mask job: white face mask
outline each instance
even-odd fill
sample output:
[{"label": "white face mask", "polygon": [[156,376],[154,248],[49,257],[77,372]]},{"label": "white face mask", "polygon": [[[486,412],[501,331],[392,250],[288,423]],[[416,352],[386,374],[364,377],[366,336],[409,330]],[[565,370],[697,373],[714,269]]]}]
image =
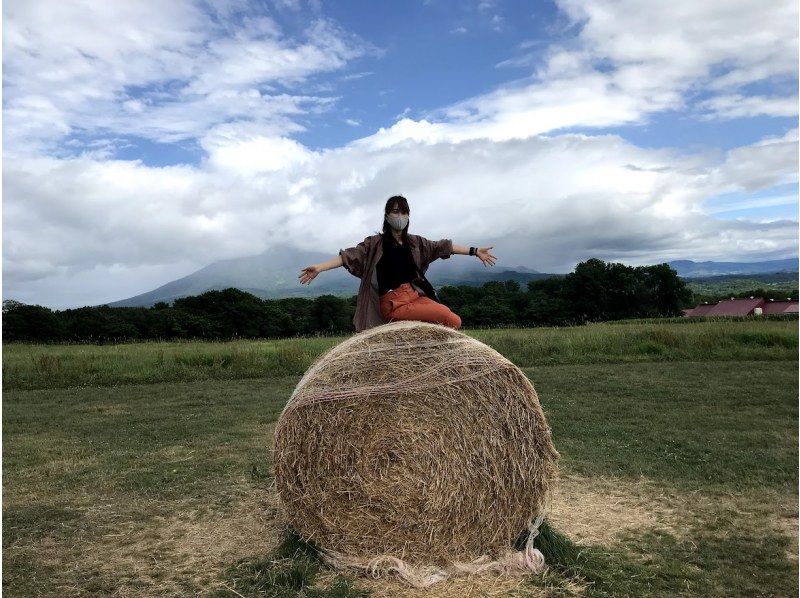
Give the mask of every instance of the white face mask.
[{"label": "white face mask", "polygon": [[386,220],[394,230],[400,231],[404,229],[408,223],[409,219],[409,215],[394,215],[390,214],[386,216]]}]

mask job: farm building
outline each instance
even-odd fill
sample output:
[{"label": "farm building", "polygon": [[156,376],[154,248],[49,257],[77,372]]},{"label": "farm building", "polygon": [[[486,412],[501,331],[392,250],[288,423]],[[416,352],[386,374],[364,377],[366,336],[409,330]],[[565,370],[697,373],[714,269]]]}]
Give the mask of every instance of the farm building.
[{"label": "farm building", "polygon": [[798,305],[798,301],[786,300],[781,300],[777,301],[769,300],[762,305],[762,310],[763,314],[794,314],[799,313]]},{"label": "farm building", "polygon": [[749,298],[734,298],[714,303],[704,303],[690,309],[683,310],[684,316],[696,317],[701,316],[741,316],[771,314],[798,314],[798,301],[789,299],[785,300],[766,300],[760,297],[751,297]]}]

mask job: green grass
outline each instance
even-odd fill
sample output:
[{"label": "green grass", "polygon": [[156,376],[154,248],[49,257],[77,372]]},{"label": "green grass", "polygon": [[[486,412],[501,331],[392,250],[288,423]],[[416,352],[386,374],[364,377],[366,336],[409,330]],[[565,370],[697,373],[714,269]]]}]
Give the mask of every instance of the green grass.
[{"label": "green grass", "polygon": [[[222,378],[201,357],[182,368],[186,378],[142,384],[148,360],[166,347],[164,343],[102,347],[5,347],[8,367],[25,365],[32,355],[94,355],[106,382],[96,386],[75,384],[74,372],[54,380],[49,370],[27,370],[4,396],[3,441],[3,588],[8,596],[59,595],[172,595],[273,596],[362,596],[353,579],[343,576],[331,580],[309,546],[280,526],[276,518],[270,451],[273,427],[300,374],[283,376],[283,365],[258,377]],[[529,582],[532,594],[568,595],[574,584],[585,586],[587,596],[796,596],[798,566],[786,556],[796,548],[790,532],[797,518],[797,327],[778,322],[710,322],[690,325],[631,323],[563,329],[473,331],[475,335],[517,360],[535,362],[522,369],[537,388],[559,451],[562,478],[602,490],[610,484],[623,490],[646,481],[646,504],[676,512],[677,526],[624,530],[614,542],[580,544],[561,529],[545,528],[536,543],[549,556],[550,572]],[[299,339],[274,343],[170,344],[179,355],[213,355],[217,352],[277,351],[287,347],[318,354],[335,339]],[[641,351],[644,338],[692,355],[692,359]],[[707,336],[721,339],[722,348],[704,354],[699,349]],[[731,354],[747,355],[749,359],[721,359]],[[175,374],[167,369],[152,376]]]},{"label": "green grass", "polygon": [[561,466],[576,474],[632,477],[645,476],[689,491],[701,485],[707,488],[772,488],[789,490],[797,482],[797,402],[789,399],[797,386],[797,362],[671,362],[589,366],[585,367],[559,366],[523,369],[540,394],[562,458]]},{"label": "green grass", "polygon": [[[626,596],[788,596],[797,594],[796,575],[785,559],[789,544],[785,536],[765,531],[753,537],[747,525],[730,525],[742,535],[727,537],[688,526],[685,539],[653,531],[628,536],[622,548],[608,550],[598,546],[580,548],[556,530],[545,530],[544,539],[537,543],[548,561],[553,564],[548,574],[533,583],[557,596],[567,595],[564,589],[568,580],[578,580],[587,586],[586,595],[597,597]],[[742,538],[747,538],[747,547],[744,551]],[[759,558],[751,558],[756,551]]]},{"label": "green grass", "polygon": [[310,598],[364,598],[370,594],[354,587],[353,581],[343,576],[337,576],[327,588],[314,587],[317,575],[322,566],[318,550],[315,546],[303,540],[290,526],[283,530],[280,543],[270,558],[253,560],[244,559],[226,572],[229,580],[215,595],[222,596],[247,596],[277,598],[292,598],[302,596]]},{"label": "green grass", "polygon": [[3,346],[3,390],[16,389],[90,387],[167,382],[186,382],[200,380],[234,380],[249,378],[300,376],[315,357],[343,339],[328,337],[297,340],[265,341],[202,342],[197,341],[134,343],[111,345],[76,345],[8,344]]},{"label": "green grass", "polygon": [[[3,347],[3,390],[22,389],[106,386],[164,382],[187,382],[195,380],[238,380],[248,378],[300,376],[317,357],[341,341],[345,337],[316,337],[273,341],[195,342],[158,342],[109,345],[56,345],[8,344]],[[546,364],[578,364],[665,361],[792,360],[798,355],[797,321],[756,320],[749,318],[686,323],[692,320],[606,323],[566,328],[469,330],[465,332],[496,349],[521,368]]]}]

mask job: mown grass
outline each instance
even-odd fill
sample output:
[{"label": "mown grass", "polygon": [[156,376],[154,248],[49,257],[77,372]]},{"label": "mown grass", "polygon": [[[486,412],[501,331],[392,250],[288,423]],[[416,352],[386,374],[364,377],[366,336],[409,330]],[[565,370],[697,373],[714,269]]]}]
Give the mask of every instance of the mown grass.
[{"label": "mown grass", "polygon": [[[624,490],[646,480],[653,513],[675,512],[669,525],[653,528],[630,528],[605,542],[579,542],[567,519],[536,540],[549,557],[550,572],[530,580],[530,591],[567,596],[578,583],[588,596],[788,596],[797,594],[796,531],[797,503],[797,331],[792,324],[739,322],[698,324],[617,324],[561,330],[549,329],[474,332],[518,357],[551,356],[523,370],[535,385],[553,431],[564,480]],[[38,389],[13,388],[5,392],[3,427],[3,586],[6,595],[125,595],[364,596],[357,581],[344,575],[321,585],[322,564],[276,520],[270,451],[273,427],[300,374],[213,380],[200,359],[187,369],[186,380],[141,384],[124,368],[165,347],[120,346],[84,348],[105,364],[106,385],[54,387],[46,369],[25,382]],[[753,360],[725,360],[695,352],[689,361],[656,355],[647,362],[637,343],[621,344],[622,329],[653,338],[668,333],[690,342],[681,330],[727,338],[728,350],[758,347],[761,353]],[[189,343],[189,354],[206,355],[238,346]],[[618,348],[594,358],[595,363],[573,363],[592,357],[588,347]],[[284,341],[308,349],[331,339]],[[238,349],[260,350],[262,343],[241,342]],[[7,354],[37,348],[13,346]],[[581,352],[555,351],[566,345]]]},{"label": "mown grass", "polygon": [[[317,357],[341,341],[345,337],[316,337],[273,341],[193,342],[160,342],[107,345],[60,345],[6,344],[3,349],[3,389],[15,389],[82,387],[201,380],[234,380],[248,378],[300,376]],[[788,360],[796,357],[798,346],[797,323],[792,321],[742,319],[693,322],[689,318],[675,321],[636,323],[632,322],[606,323],[567,328],[502,329],[468,330],[464,331],[494,348],[521,368],[547,364],[575,364],[668,361]]]},{"label": "mown grass", "polygon": [[698,486],[723,490],[727,488],[775,488],[787,490],[797,484],[797,401],[788,399],[797,388],[797,361],[787,362],[725,362],[641,363],[600,366],[576,369],[571,366],[523,369],[538,390],[544,393],[545,408],[554,415],[550,424],[563,456],[561,466],[577,474],[633,477],[644,476],[690,491]]},{"label": "mown grass", "polygon": [[[638,596],[789,596],[797,594],[797,584],[790,578],[795,575],[787,562],[786,553],[790,546],[787,536],[763,529],[756,536],[746,524],[730,522],[726,530],[740,533],[738,537],[688,525],[684,537],[653,531],[628,535],[621,547],[611,550],[598,546],[580,547],[556,530],[546,527],[537,543],[551,566],[547,574],[533,583],[555,596],[567,595],[568,582],[578,580],[586,585],[586,595],[595,597]],[[747,549],[743,551],[742,538],[747,538]],[[750,558],[753,552],[759,553],[756,559]]]},{"label": "mown grass", "polygon": [[366,598],[370,593],[354,587],[353,581],[342,575],[336,577],[328,587],[321,588],[315,587],[316,576],[323,567],[318,548],[302,539],[290,525],[281,532],[281,542],[270,557],[253,560],[244,559],[227,571],[228,581],[214,595],[227,597],[236,595],[255,596],[273,598],[291,598],[300,594],[309,598]]}]

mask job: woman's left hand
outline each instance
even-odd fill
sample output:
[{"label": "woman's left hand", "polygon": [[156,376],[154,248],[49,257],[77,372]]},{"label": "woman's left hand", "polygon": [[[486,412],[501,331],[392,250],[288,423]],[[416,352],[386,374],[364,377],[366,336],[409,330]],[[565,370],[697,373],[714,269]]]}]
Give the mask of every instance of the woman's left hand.
[{"label": "woman's left hand", "polygon": [[494,265],[497,259],[496,256],[492,255],[489,250],[493,248],[493,246],[488,246],[490,247],[478,248],[476,254],[479,259],[483,262],[484,266],[490,265]]}]

